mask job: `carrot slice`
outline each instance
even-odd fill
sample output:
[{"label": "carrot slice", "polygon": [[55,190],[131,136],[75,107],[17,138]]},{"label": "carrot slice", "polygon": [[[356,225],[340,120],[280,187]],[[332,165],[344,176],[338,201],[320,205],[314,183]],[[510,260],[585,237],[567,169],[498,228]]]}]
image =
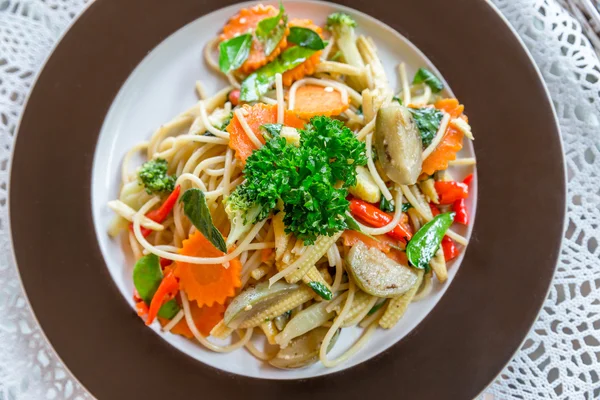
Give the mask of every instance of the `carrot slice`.
[{"label": "carrot slice", "polygon": [[[448,167],[448,162],[456,159],[456,153],[462,149],[463,133],[450,124],[445,132],[441,142],[423,163],[422,168],[422,174],[432,175],[435,171],[444,170]],[[460,104],[457,99],[443,99],[435,103],[435,107],[448,113],[453,118],[462,118],[467,120],[467,117],[463,114],[464,106]]]},{"label": "carrot slice", "polygon": [[[243,108],[247,113],[245,117],[247,123],[260,142],[264,144],[265,141],[259,128],[264,124],[277,122],[277,106],[258,103],[252,106],[244,105]],[[235,113],[230,123],[226,128],[230,135],[229,146],[236,151],[236,158],[241,161],[244,166],[245,160],[257,149],[244,130]],[[296,116],[293,112],[286,110],[284,114],[284,125],[300,129],[304,127],[305,122]]]},{"label": "carrot slice", "polygon": [[[279,11],[274,7],[270,5],[266,6],[260,4],[256,6],[248,9],[243,9],[229,20],[228,24],[223,28],[223,32],[220,36],[221,41],[227,40],[239,35],[247,33],[249,31],[254,31],[260,21],[266,18],[272,17],[277,15]],[[286,32],[275,50],[267,56],[264,52],[264,48],[261,42],[257,39],[253,38],[251,49],[248,57],[239,70],[244,74],[248,74],[265,65],[276,58],[287,45],[287,37],[289,32]]]},{"label": "carrot slice", "polygon": [[376,248],[381,251],[385,253],[389,253],[391,247],[386,243],[373,238],[356,231],[352,230],[346,230],[342,233],[342,237],[344,241],[344,245],[350,247],[354,245],[359,242],[362,242],[370,248]]},{"label": "carrot slice", "polygon": [[[184,291],[190,300],[195,300],[199,306],[211,306],[216,303],[223,304],[227,298],[234,295],[236,289],[242,285],[240,277],[242,266],[237,258],[229,261],[229,269],[220,264],[195,264],[180,262],[175,262],[174,274],[179,279],[180,289]],[[195,257],[218,257],[224,254],[216,248],[197,230],[188,239],[183,241],[179,254]]]},{"label": "carrot slice", "polygon": [[[211,307],[207,306],[200,307],[194,302],[190,302],[190,309],[192,317],[197,328],[202,335],[208,336],[213,327],[219,323],[222,319],[226,308],[223,304],[215,304]],[[193,338],[193,334],[190,329],[185,318],[183,318],[169,331],[174,334],[178,334],[190,339]],[[163,327],[170,321],[159,317],[159,321]]]},{"label": "carrot slice", "polygon": [[[282,76],[282,81],[284,86],[291,86],[293,82],[303,78],[305,76],[314,74],[316,66],[320,62],[320,58],[322,51],[318,51],[301,64],[290,70],[285,72]],[[291,19],[288,25],[291,27],[302,27],[310,29],[316,32],[322,37],[322,28],[319,26],[314,24],[312,20],[308,19]],[[293,47],[294,45],[288,42],[287,47]]]},{"label": "carrot slice", "polygon": [[297,89],[295,96],[295,102],[294,111],[299,118],[308,119],[316,115],[336,116],[340,114],[348,108],[349,104],[343,101],[341,93],[334,89],[315,85],[305,85]]},{"label": "carrot slice", "polygon": [[397,262],[402,265],[408,266],[409,264],[406,253],[400,250],[396,249],[391,249],[387,256],[391,259]]}]

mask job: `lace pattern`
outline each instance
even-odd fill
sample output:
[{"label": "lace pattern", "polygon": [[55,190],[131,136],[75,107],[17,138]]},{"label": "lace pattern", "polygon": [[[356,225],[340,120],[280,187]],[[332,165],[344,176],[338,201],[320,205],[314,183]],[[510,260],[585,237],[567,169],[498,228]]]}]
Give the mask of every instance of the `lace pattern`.
[{"label": "lace pattern", "polygon": [[[482,397],[487,399],[600,399],[600,380],[598,366],[600,358],[600,192],[598,185],[600,177],[600,63],[578,23],[555,0],[493,0],[529,48],[546,81],[561,124],[568,175],[568,226],[554,283],[540,315],[521,350]],[[17,121],[36,74],[56,41],[69,24],[85,7],[87,0],[0,0],[0,316],[0,399],[92,399],[60,362],[42,335],[22,293],[13,261],[7,231],[7,202],[8,168]]]}]

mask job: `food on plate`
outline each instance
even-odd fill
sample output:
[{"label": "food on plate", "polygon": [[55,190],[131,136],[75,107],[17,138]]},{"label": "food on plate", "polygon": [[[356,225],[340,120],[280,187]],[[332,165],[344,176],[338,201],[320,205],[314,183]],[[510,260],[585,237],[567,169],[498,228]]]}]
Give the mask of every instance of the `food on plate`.
[{"label": "food on plate", "polygon": [[[107,205],[117,213],[109,234],[122,237],[135,258],[132,275],[133,298],[138,315],[147,325],[160,324],[165,334],[179,334],[219,353],[246,347],[255,357],[276,368],[291,369],[320,363],[329,368],[346,361],[364,345],[377,328],[390,329],[399,323],[412,302],[427,295],[433,282],[445,283],[449,262],[463,252],[468,240],[461,233],[468,224],[473,174],[464,174],[476,164],[474,158],[456,160],[465,140],[474,140],[471,128],[459,100],[444,97],[444,84],[434,72],[421,67],[410,81],[405,63],[399,64],[400,88],[392,87],[373,40],[363,35],[352,16],[339,12],[329,15],[324,26],[288,15],[284,7],[257,5],[241,10],[224,23],[223,31],[207,43],[204,55],[208,65],[223,76],[224,88],[209,96],[200,80],[196,85],[200,101],[159,128],[148,141],[131,148],[123,161],[120,195]],[[360,338],[348,348],[338,348],[345,329],[364,329]],[[133,169],[128,165],[133,153],[143,152],[147,160]],[[255,343],[260,336],[268,346],[263,349]]]}]

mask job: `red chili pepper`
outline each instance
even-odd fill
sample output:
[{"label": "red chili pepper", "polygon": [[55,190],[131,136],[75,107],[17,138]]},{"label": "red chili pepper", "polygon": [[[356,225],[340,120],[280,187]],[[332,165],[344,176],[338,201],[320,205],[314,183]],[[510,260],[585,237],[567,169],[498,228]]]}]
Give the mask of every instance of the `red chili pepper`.
[{"label": "red chili pepper", "polygon": [[469,220],[468,215],[468,213],[466,205],[466,200],[464,199],[459,199],[454,202],[452,208],[455,213],[455,215],[454,222],[459,223],[466,225],[467,225]]},{"label": "red chili pepper", "polygon": [[429,204],[432,214],[434,217],[440,214],[441,213],[439,209],[435,204],[431,203],[429,203]]},{"label": "red chili pepper", "polygon": [[467,185],[468,186],[470,186],[470,184],[473,179],[473,174],[469,174],[463,181],[463,183]]},{"label": "red chili pepper", "polygon": [[229,92],[228,97],[229,100],[233,106],[237,106],[239,104],[240,96],[240,90],[238,89],[234,89]]},{"label": "red chili pepper", "polygon": [[[353,215],[366,223],[375,227],[381,227],[386,225],[393,220],[393,218],[375,206],[359,199],[352,199],[350,202],[350,210]],[[412,237],[412,234],[407,226],[406,226],[401,222],[393,229],[387,233],[387,235],[405,243]]]},{"label": "red chili pepper", "polygon": [[451,204],[457,200],[464,199],[468,197],[468,187],[465,183],[452,181],[435,181],[435,188],[438,194],[440,204]]},{"label": "red chili pepper", "polygon": [[172,264],[173,262],[172,260],[160,257],[159,260],[160,265],[163,269],[168,266]]},{"label": "red chili pepper", "polygon": [[[167,217],[174,207],[180,194],[181,188],[178,184],[175,188],[167,198],[165,201],[158,209],[149,211],[146,215],[146,217],[158,223],[162,223]],[[142,236],[146,237],[152,233],[152,230],[147,228],[141,227]],[[129,225],[129,229],[133,232],[133,225],[131,222]]]},{"label": "red chili pepper", "polygon": [[444,253],[445,261],[449,261],[453,259],[459,255],[459,252],[456,245],[453,240],[448,237],[449,236],[445,236],[442,240],[442,248]]},{"label": "red chili pepper", "polygon": [[163,304],[169,301],[174,298],[177,293],[179,289],[179,284],[172,271],[169,271],[163,278],[151,301],[148,313],[146,324],[149,325],[153,322]]}]

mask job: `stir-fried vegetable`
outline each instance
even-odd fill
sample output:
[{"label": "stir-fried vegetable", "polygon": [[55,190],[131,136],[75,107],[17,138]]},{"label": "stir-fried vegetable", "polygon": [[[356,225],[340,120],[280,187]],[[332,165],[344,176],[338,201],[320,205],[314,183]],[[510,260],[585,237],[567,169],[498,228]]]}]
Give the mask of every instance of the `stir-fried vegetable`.
[{"label": "stir-fried vegetable", "polygon": [[252,44],[252,35],[248,33],[249,34],[240,35],[228,40],[221,42],[219,46],[219,67],[222,72],[227,73],[233,70],[240,68],[248,57]]},{"label": "stir-fried vegetable", "polygon": [[256,101],[270,89],[275,82],[275,77],[277,73],[283,73],[300,65],[312,56],[317,50],[298,46],[294,46],[282,52],[279,57],[250,75],[242,82],[241,91],[241,100],[247,102]]},{"label": "stir-fried vegetable", "polygon": [[427,266],[439,248],[443,238],[446,232],[452,223],[454,218],[454,213],[444,213],[436,216],[430,221],[421,227],[415,234],[408,244],[406,250],[407,256],[410,264],[416,268],[423,269]]},{"label": "stir-fried vegetable", "polygon": [[143,164],[138,172],[139,182],[145,187],[147,194],[156,194],[169,193],[173,191],[175,185],[176,177],[167,175],[168,162],[163,159],[153,159]]},{"label": "stir-fried vegetable", "polygon": [[271,55],[278,46],[282,39],[284,38],[287,27],[287,15],[285,14],[285,10],[282,3],[280,1],[280,8],[279,12],[276,16],[263,19],[257,24],[256,33],[257,38],[262,44],[264,48],[264,52],[267,56]]},{"label": "stir-fried vegetable", "polygon": [[[163,274],[159,262],[159,257],[153,254],[149,254],[139,259],[136,263],[133,270],[133,283],[138,295],[147,307],[152,305],[153,299],[163,281]],[[159,295],[157,301],[154,307],[152,321],[156,315],[165,318],[173,318],[180,308],[174,299],[166,301]],[[152,322],[149,315],[148,320],[148,324]]]},{"label": "stir-fried vegetable", "polygon": [[340,92],[329,87],[325,87],[317,85],[305,85],[297,89],[295,96],[295,102],[294,111],[300,118],[307,119],[312,117],[321,115],[328,116],[334,116],[339,115],[349,107],[348,101],[344,101]]},{"label": "stir-fried vegetable", "polygon": [[439,128],[443,115],[442,111],[429,107],[425,107],[423,108],[410,108],[408,109],[411,113],[420,133],[423,145],[425,147],[429,146],[434,138]]},{"label": "stir-fried vegetable", "polygon": [[378,203],[381,199],[382,202],[386,199],[381,194],[380,190],[368,170],[365,167],[359,166],[356,168],[357,176],[357,180],[355,185],[349,188],[349,192],[356,197],[357,197],[370,203]]},{"label": "stir-fried vegetable", "polygon": [[196,228],[219,250],[223,252],[227,252],[227,247],[224,239],[220,231],[214,225],[210,211],[208,208],[204,194],[200,189],[194,188],[186,190],[179,201],[184,203],[184,213]]},{"label": "stir-fried vegetable", "polygon": [[[162,223],[167,217],[170,214],[176,203],[180,193],[181,188],[178,184],[175,188],[167,198],[165,201],[158,209],[149,211],[146,215],[146,217],[158,223]],[[141,227],[142,236],[146,237],[152,233],[152,230],[147,228]],[[133,225],[131,222],[128,229],[133,230]]]},{"label": "stir-fried vegetable", "polygon": [[[276,356],[268,362],[273,366],[282,369],[289,369],[302,368],[312,364],[318,361],[320,348],[323,341],[328,331],[328,328],[320,327],[310,331],[303,335],[292,340],[287,347],[280,349]],[[335,344],[339,335],[340,330],[338,329],[332,338],[327,349],[327,353],[331,350]]]},{"label": "stir-fried vegetable", "polygon": [[402,294],[408,290],[417,281],[417,274],[407,266],[402,265],[392,260],[380,251],[374,248],[369,248],[361,242],[357,242],[352,248],[348,254],[347,261],[348,271],[357,285],[365,292],[374,296],[383,297],[394,297]]},{"label": "stir-fried vegetable", "polygon": [[[334,36],[337,46],[341,52],[346,63],[358,68],[363,69],[365,65],[357,46],[356,41],[356,37],[354,29],[357,25],[355,20],[350,16],[344,13],[338,12],[329,15],[327,21],[327,26]],[[356,90],[361,91],[367,87],[367,82],[365,76],[356,76],[352,77],[348,77],[348,81]]]},{"label": "stir-fried vegetable", "polygon": [[442,240],[441,244],[444,254],[445,261],[449,261],[453,259],[459,255],[459,252],[457,247],[453,240],[447,236],[445,236]]},{"label": "stir-fried vegetable", "polygon": [[419,68],[413,79],[413,84],[425,83],[431,88],[433,93],[438,93],[444,88],[443,84],[440,79],[436,77],[433,73],[428,70],[424,68]]},{"label": "stir-fried vegetable", "polygon": [[289,321],[283,331],[275,338],[277,343],[283,348],[287,347],[287,346],[291,340],[308,332],[320,326],[325,322],[331,319],[335,314],[333,311],[329,312],[326,309],[329,303],[325,302],[320,302],[312,305],[300,312]]},{"label": "stir-fried vegetable", "polygon": [[451,204],[458,200],[465,199],[468,197],[468,186],[462,182],[450,181],[436,181],[434,184],[439,197],[439,204]]},{"label": "stir-fried vegetable", "polygon": [[[154,321],[162,307],[172,300],[179,290],[179,285],[177,280],[174,276],[172,271],[169,271],[163,278],[152,298],[149,309],[146,324],[149,325]],[[174,305],[168,306],[175,309]]]},{"label": "stir-fried vegetable", "polygon": [[[350,210],[353,215],[364,222],[375,227],[381,227],[386,225],[392,221],[393,217],[383,212],[373,205],[358,199],[352,199],[350,202]],[[387,233],[387,235],[405,243],[413,236],[407,224],[407,218],[403,216],[404,220],[400,222],[397,226]]]},{"label": "stir-fried vegetable", "polygon": [[422,162],[422,139],[416,124],[411,114],[406,107],[395,104],[380,108],[377,114],[375,133],[375,146],[379,160],[387,176],[393,181],[399,184],[406,185],[415,184],[420,173]]}]

